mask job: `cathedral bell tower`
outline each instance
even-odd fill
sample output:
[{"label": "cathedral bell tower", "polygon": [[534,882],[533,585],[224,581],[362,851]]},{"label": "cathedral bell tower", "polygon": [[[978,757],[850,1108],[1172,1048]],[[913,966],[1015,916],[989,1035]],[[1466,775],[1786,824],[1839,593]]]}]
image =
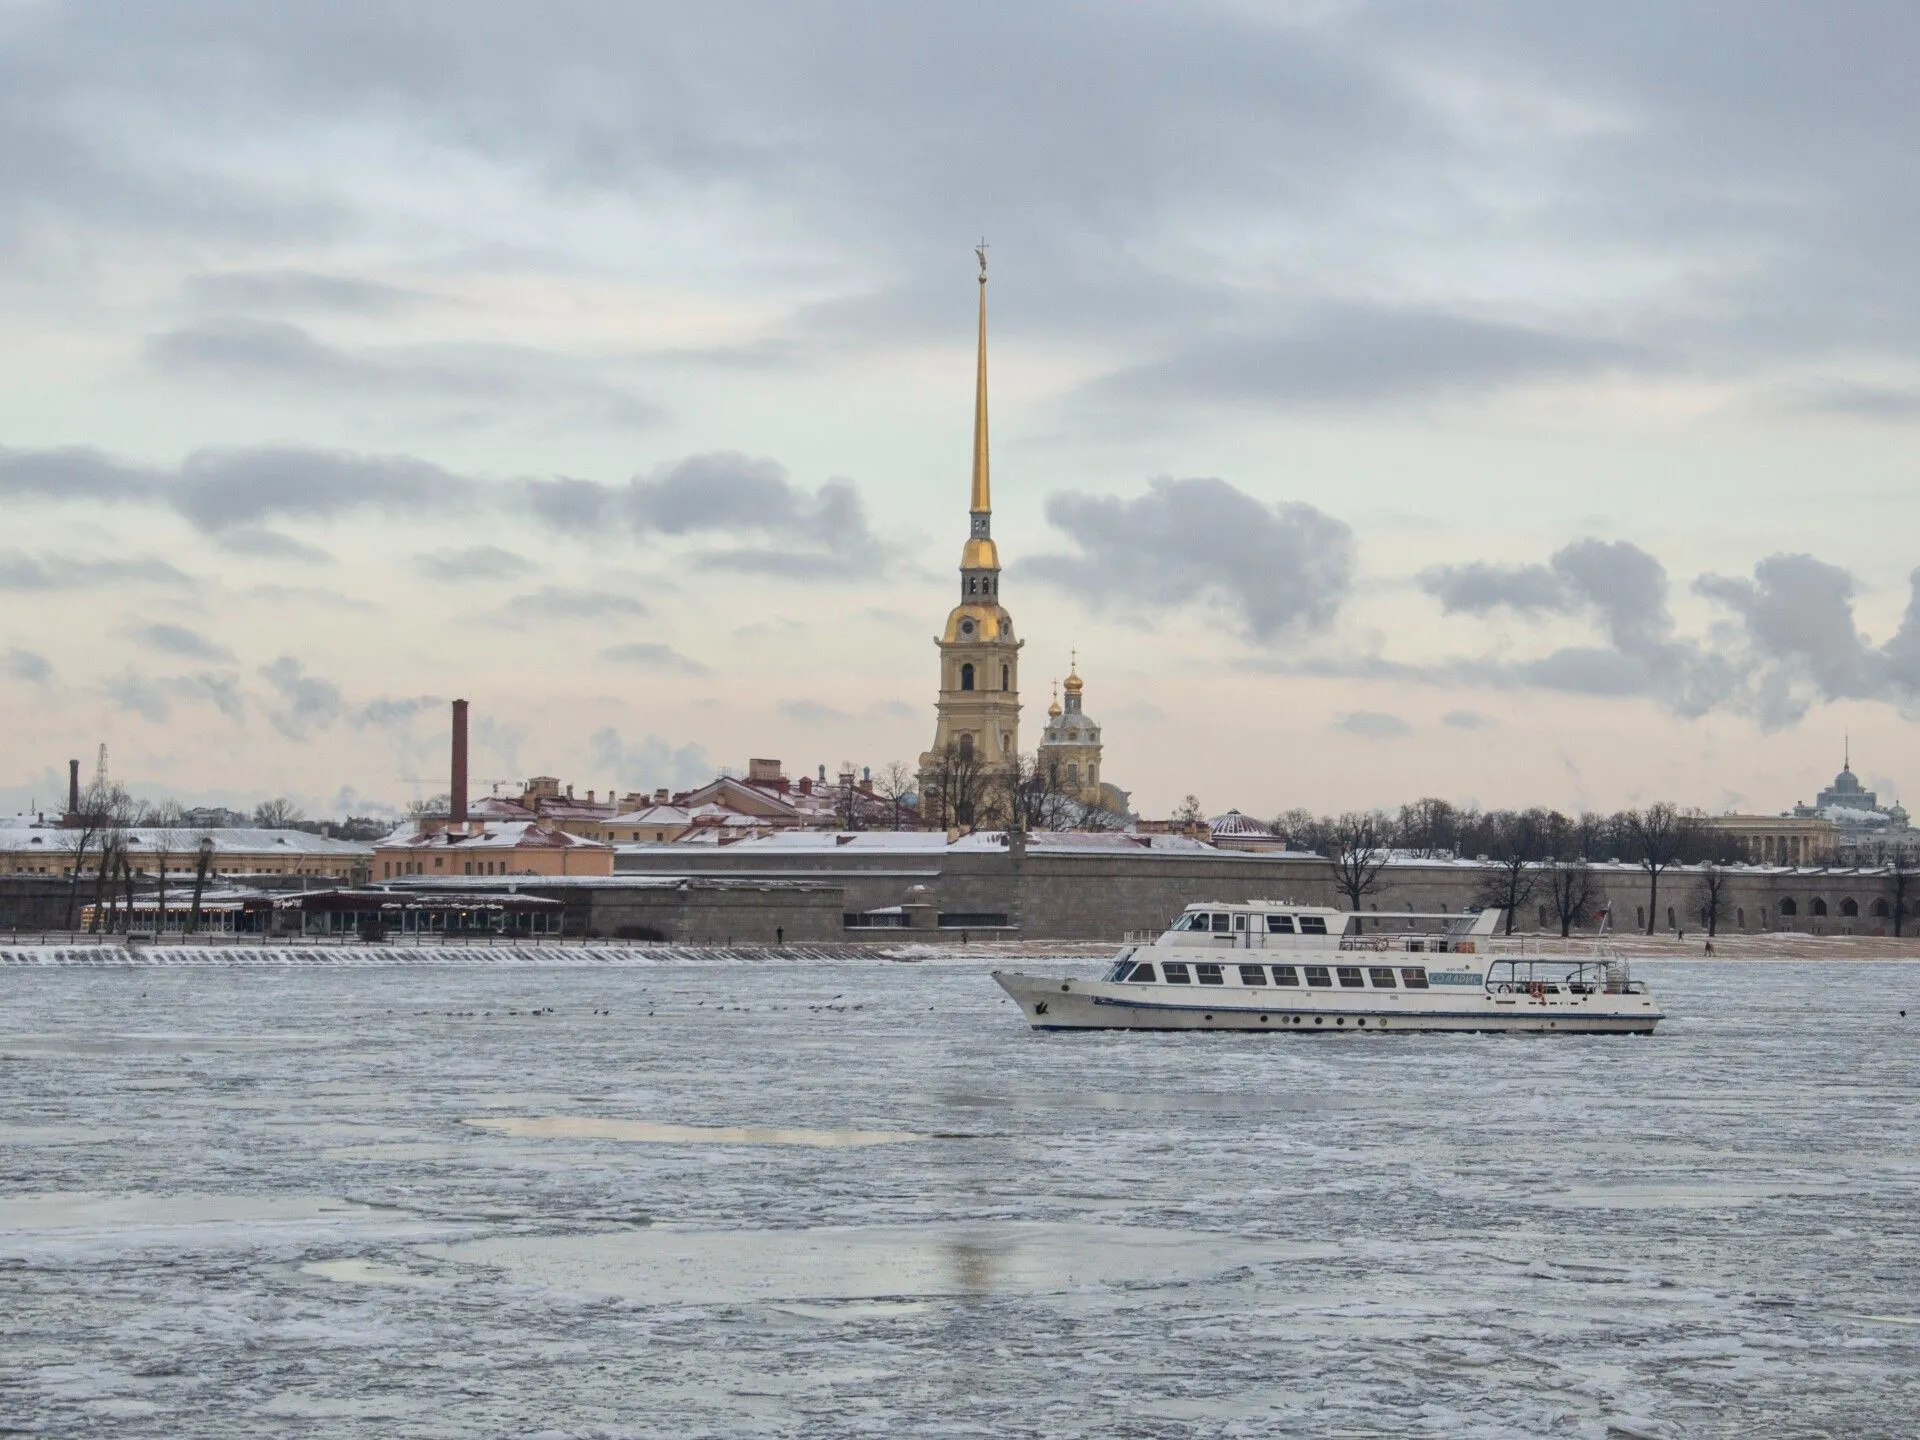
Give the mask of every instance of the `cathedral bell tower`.
[{"label": "cathedral bell tower", "polygon": [[960,596],[937,643],[941,669],[935,737],[931,751],[920,759],[924,776],[948,745],[976,754],[985,766],[997,768],[1011,765],[1019,751],[1018,662],[1022,641],[1015,639],[1012,618],[1000,603],[1000,563],[991,531],[986,330],[987,259],[984,241],[976,253],[979,259],[978,344],[969,532],[960,561]]}]

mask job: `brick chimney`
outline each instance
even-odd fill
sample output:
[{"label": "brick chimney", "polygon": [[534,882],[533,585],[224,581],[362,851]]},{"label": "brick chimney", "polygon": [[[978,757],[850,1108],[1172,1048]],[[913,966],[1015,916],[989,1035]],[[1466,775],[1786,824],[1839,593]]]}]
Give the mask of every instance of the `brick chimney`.
[{"label": "brick chimney", "polygon": [[80,760],[70,758],[69,793],[67,812],[69,816],[77,816],[80,808],[80,787],[79,776]]},{"label": "brick chimney", "polygon": [[464,824],[467,818],[468,774],[468,700],[455,698],[452,703],[451,765],[449,818],[451,823]]}]

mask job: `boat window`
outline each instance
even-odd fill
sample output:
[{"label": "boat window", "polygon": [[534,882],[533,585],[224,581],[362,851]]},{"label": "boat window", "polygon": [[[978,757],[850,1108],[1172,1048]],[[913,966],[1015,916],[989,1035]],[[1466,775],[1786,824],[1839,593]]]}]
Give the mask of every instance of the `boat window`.
[{"label": "boat window", "polygon": [[1272,967],[1273,983],[1278,986],[1298,986],[1299,982],[1297,971],[1294,966],[1276,965]]},{"label": "boat window", "polygon": [[1364,988],[1364,979],[1360,967],[1340,966],[1337,970],[1340,985],[1345,988]]},{"label": "boat window", "polygon": [[1130,982],[1153,982],[1156,978],[1153,964],[1149,962],[1140,962],[1135,964],[1129,977]]},{"label": "boat window", "polygon": [[1319,934],[1323,935],[1327,933],[1326,918],[1319,916],[1303,915],[1298,918],[1301,934]]},{"label": "boat window", "polygon": [[1231,917],[1228,913],[1221,912],[1214,912],[1211,917],[1211,928],[1213,932],[1224,933],[1229,932]]},{"label": "boat window", "polygon": [[1198,963],[1195,967],[1196,975],[1199,983],[1205,985],[1220,985],[1224,983],[1221,965],[1213,963]]},{"label": "boat window", "polygon": [[1280,933],[1291,934],[1295,932],[1294,919],[1291,915],[1268,915],[1267,920],[1267,927],[1268,933]]},{"label": "boat window", "polygon": [[1376,988],[1396,988],[1394,971],[1390,968],[1384,967],[1372,967],[1368,973],[1371,984]]},{"label": "boat window", "polygon": [[1310,965],[1304,967],[1307,985],[1311,987],[1330,987],[1332,983],[1330,972],[1327,967]]},{"label": "boat window", "polygon": [[1233,928],[1235,932],[1241,932],[1247,930],[1248,926],[1248,915],[1236,913],[1233,917]]},{"label": "boat window", "polygon": [[1267,983],[1263,966],[1256,964],[1243,964],[1238,967],[1241,983],[1247,986],[1263,986]]},{"label": "boat window", "polygon": [[1406,989],[1429,989],[1426,972],[1423,967],[1408,967],[1401,970],[1401,977]]},{"label": "boat window", "polygon": [[1163,968],[1165,983],[1176,984],[1184,984],[1191,983],[1187,965],[1183,962],[1163,962]]}]

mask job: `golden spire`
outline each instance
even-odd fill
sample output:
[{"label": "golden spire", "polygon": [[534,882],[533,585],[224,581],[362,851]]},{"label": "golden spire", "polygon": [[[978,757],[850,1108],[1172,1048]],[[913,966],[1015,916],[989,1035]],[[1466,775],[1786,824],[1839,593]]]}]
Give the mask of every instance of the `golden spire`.
[{"label": "golden spire", "polygon": [[975,251],[979,261],[978,345],[971,498],[970,511],[978,515],[990,510],[986,326],[987,246],[984,237]]},{"label": "golden spire", "polygon": [[1058,695],[1058,682],[1055,682],[1053,689],[1053,698],[1048,710],[1048,716],[1058,718],[1062,713]]},{"label": "golden spire", "polygon": [[1079,693],[1084,689],[1084,683],[1077,674],[1077,647],[1072,653],[1069,676],[1065,683],[1065,688],[1070,694]]}]

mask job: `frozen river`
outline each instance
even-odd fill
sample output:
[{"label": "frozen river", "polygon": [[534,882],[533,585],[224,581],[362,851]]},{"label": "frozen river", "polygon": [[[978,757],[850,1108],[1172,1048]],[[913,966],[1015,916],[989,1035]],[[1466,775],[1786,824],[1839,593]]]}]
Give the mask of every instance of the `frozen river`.
[{"label": "frozen river", "polygon": [[752,964],[0,967],[0,1433],[154,1436],[1227,1435],[1913,1435],[1920,1421],[1920,965],[1642,965],[1671,1018],[1655,1037],[1033,1035],[977,964],[865,961]]}]

